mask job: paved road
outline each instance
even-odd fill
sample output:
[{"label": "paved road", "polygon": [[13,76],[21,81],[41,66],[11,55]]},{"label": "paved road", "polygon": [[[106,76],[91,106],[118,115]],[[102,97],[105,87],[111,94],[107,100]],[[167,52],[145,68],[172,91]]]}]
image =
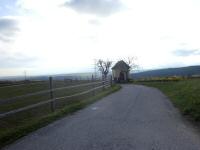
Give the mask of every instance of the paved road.
[{"label": "paved road", "polygon": [[55,122],[19,140],[5,149],[10,150],[200,150],[200,137],[187,121],[183,121],[183,119],[165,96],[159,90],[142,86],[130,85],[123,85],[123,88],[119,91],[106,97],[94,104],[72,115]]}]

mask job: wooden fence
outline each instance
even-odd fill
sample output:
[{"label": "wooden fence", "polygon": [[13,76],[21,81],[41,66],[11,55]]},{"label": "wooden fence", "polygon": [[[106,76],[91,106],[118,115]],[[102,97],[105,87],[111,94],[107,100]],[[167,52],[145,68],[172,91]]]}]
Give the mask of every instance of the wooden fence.
[{"label": "wooden fence", "polygon": [[[53,78],[51,77],[49,77],[49,89],[47,90],[40,91],[23,95],[14,97],[13,98],[5,99],[0,101],[0,105],[2,104],[6,104],[14,102],[22,98],[27,98],[31,96],[40,95],[40,94],[49,93],[50,97],[50,99],[33,104],[23,107],[6,112],[0,113],[0,119],[17,113],[26,111],[34,108],[35,109],[40,106],[47,104],[50,104],[51,110],[52,112],[55,111],[55,107],[56,101],[58,101],[62,99],[70,98],[86,94],[92,92],[92,93],[94,96],[96,92],[95,91],[102,88],[103,89],[108,88],[106,87],[112,86],[112,76],[109,80],[101,81],[95,81],[92,77],[92,82],[75,85],[59,87],[57,88],[53,88]],[[57,91],[62,90],[66,90],[79,87],[83,87],[86,86],[92,86],[92,88],[81,92],[70,95],[58,97],[54,97],[54,92]]]}]

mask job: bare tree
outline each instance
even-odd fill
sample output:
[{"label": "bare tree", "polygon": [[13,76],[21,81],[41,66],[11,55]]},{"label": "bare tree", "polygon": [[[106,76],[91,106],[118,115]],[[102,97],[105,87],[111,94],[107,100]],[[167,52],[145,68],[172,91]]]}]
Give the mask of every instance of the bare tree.
[{"label": "bare tree", "polygon": [[130,71],[134,69],[137,69],[138,67],[138,65],[136,63],[137,58],[135,57],[129,57],[126,59],[123,60],[130,66]]},{"label": "bare tree", "polygon": [[108,74],[110,70],[111,64],[112,66],[112,61],[106,60],[108,61],[105,61],[101,59],[99,59],[97,63],[97,66],[102,75],[102,79],[106,79]]}]

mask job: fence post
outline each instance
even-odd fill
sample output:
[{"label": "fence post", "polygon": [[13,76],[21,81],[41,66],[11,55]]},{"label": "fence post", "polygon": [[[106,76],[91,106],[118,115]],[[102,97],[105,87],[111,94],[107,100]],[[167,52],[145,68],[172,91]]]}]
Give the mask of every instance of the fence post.
[{"label": "fence post", "polygon": [[[92,73],[92,82],[94,82],[94,77]],[[92,88],[95,88],[95,84],[93,84]],[[93,95],[95,95],[95,90],[93,90]]]},{"label": "fence post", "polygon": [[112,76],[111,74],[110,81],[110,86],[112,86]]},{"label": "fence post", "polygon": [[51,103],[51,111],[55,111],[55,101],[53,99],[54,99],[53,92],[52,88],[53,90],[53,82],[52,77],[49,77],[49,81],[50,95],[50,100],[51,98],[53,101]]},{"label": "fence post", "polygon": [[105,88],[105,79],[103,77],[102,84],[102,90],[106,89]]}]

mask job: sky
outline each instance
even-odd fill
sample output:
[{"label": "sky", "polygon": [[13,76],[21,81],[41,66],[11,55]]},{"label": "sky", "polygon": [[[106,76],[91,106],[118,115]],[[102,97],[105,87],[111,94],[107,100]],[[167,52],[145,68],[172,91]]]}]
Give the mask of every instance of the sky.
[{"label": "sky", "polygon": [[195,65],[200,65],[200,0],[104,0],[0,0],[0,76],[23,75],[24,71],[29,75],[55,74],[64,73],[89,72],[94,71],[94,62],[99,59],[112,60],[114,65],[117,60],[133,57],[137,58],[136,63],[140,70],[186,66]]}]

